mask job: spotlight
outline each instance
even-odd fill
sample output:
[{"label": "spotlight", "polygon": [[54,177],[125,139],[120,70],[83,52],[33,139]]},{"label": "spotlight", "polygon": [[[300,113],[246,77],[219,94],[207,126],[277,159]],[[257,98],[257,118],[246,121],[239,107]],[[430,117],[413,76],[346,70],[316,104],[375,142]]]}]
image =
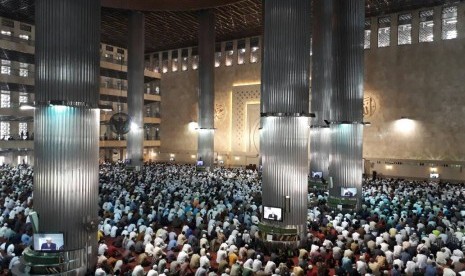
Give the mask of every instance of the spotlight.
[{"label": "spotlight", "polygon": [[23,110],[30,110],[35,108],[35,107],[34,103],[20,103],[20,109]]}]

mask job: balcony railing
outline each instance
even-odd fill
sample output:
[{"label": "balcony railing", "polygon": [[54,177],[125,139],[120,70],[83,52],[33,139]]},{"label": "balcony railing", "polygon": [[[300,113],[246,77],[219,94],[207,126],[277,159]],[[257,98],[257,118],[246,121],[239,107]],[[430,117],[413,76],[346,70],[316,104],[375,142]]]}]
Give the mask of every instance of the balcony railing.
[{"label": "balcony railing", "polygon": [[35,41],[29,39],[29,40],[21,38],[16,36],[0,34],[0,40],[6,40],[11,41],[16,43],[25,44],[32,46],[34,46],[35,42]]},{"label": "balcony railing", "polygon": [[145,117],[154,118],[161,118],[161,114],[158,112],[146,112],[145,115]]},{"label": "balcony railing", "polygon": [[102,83],[101,82],[100,87],[103,88],[115,89],[120,90],[127,91],[128,88],[127,85],[119,85],[111,83],[104,83],[106,82]]},{"label": "balcony railing", "polygon": [[1,68],[0,75],[4,75],[17,76],[27,78],[34,78],[34,71],[26,68],[22,69],[16,69],[6,65],[2,65]]},{"label": "balcony railing", "polygon": [[120,65],[124,65],[127,66],[127,61],[122,59],[118,59],[113,57],[106,57],[105,55],[101,55],[101,61],[109,62],[112,63]]}]

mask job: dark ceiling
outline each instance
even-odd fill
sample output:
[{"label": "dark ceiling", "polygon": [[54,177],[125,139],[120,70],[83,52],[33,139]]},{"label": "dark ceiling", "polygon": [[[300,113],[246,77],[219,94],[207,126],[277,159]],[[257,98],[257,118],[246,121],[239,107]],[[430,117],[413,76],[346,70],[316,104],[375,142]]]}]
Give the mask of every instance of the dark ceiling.
[{"label": "dark ceiling", "polygon": [[[196,11],[156,11],[144,12],[146,16],[146,52],[180,48],[196,45],[198,28],[197,15]],[[222,41],[258,35],[262,33],[261,19],[262,15],[262,0],[243,0],[232,4],[214,8],[216,16],[216,41]],[[108,8],[102,8],[102,42],[126,48],[127,40],[127,11]],[[462,0],[366,0],[366,15],[371,16],[431,6],[464,1]],[[0,16],[30,23],[34,23],[34,0],[0,0]]]}]

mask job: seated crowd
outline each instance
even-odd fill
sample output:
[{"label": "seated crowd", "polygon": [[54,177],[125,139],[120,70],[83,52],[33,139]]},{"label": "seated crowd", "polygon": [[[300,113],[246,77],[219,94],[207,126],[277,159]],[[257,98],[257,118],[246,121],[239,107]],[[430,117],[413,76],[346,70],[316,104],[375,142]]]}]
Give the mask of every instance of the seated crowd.
[{"label": "seated crowd", "polygon": [[[103,164],[100,168],[99,216],[101,220],[98,235],[99,242],[96,275],[154,275],[161,276],[176,275],[209,276],[270,275],[274,276],[353,275],[465,275],[465,184],[458,184],[388,179],[364,180],[362,209],[355,213],[340,213],[326,207],[327,193],[322,191],[309,192],[308,227],[307,241],[298,248],[268,247],[259,238],[259,223],[262,216],[260,176],[254,170],[216,168],[210,172],[197,172],[193,165],[145,164],[141,172],[127,171],[124,164]],[[32,169],[25,165],[15,168],[4,166],[0,169],[1,195],[0,238],[4,239],[0,247],[2,255],[1,264],[5,271],[17,264],[23,249],[32,243],[32,228],[27,216],[32,208]]]}]

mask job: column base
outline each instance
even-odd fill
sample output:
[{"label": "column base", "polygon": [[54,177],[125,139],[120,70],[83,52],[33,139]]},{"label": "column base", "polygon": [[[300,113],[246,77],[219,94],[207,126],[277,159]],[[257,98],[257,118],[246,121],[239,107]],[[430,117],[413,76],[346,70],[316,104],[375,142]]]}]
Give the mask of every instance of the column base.
[{"label": "column base", "polygon": [[358,201],[360,201],[356,198],[347,198],[330,196],[328,197],[328,201],[327,203],[328,207],[336,211],[346,212],[350,212],[357,211],[358,209]]},{"label": "column base", "polygon": [[49,252],[51,253],[34,251],[29,248],[26,248],[20,260],[20,264],[14,267],[12,270],[12,275],[84,275],[87,271],[87,267],[86,263],[87,255],[85,249],[71,251]]},{"label": "column base", "polygon": [[293,228],[284,228],[274,225],[267,224],[263,223],[258,223],[260,241],[268,248],[273,248],[277,246],[280,248],[288,248],[293,249],[298,247],[305,242],[306,236],[306,226],[297,226]]}]

